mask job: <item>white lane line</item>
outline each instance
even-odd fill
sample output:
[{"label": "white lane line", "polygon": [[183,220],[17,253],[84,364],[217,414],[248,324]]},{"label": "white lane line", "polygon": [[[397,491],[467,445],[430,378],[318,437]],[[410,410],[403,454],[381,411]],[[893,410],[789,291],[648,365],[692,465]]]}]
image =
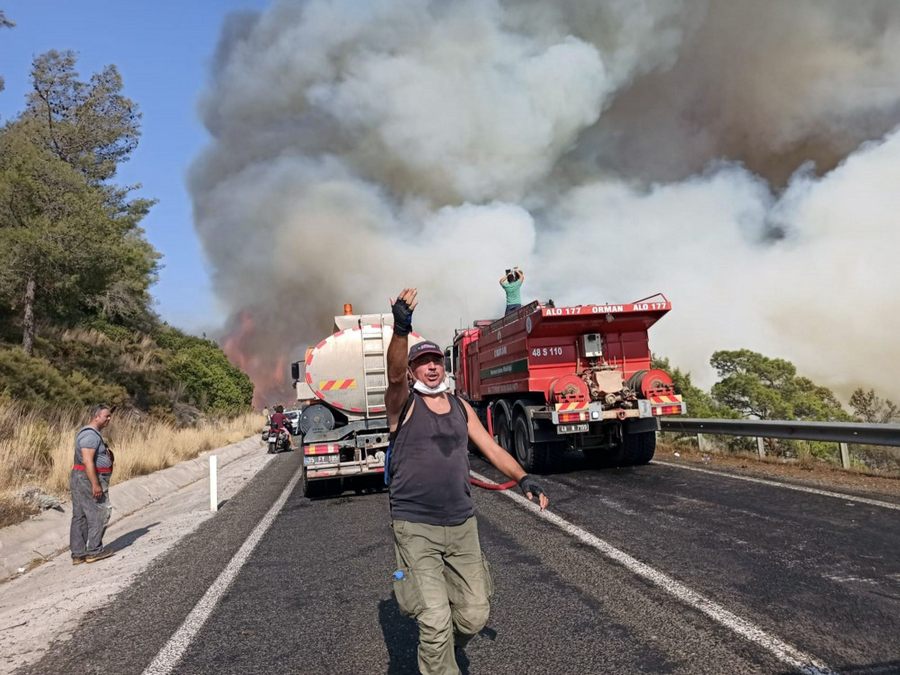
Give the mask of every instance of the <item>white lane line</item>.
[{"label": "white lane line", "polygon": [[900,504],[893,503],[842,493],[823,490],[765,479],[705,469],[672,462],[653,460],[652,464],[678,468],[692,471],[768,485],[786,489],[815,494],[855,502],[896,510],[900,510]]},{"label": "white lane line", "polygon": [[302,475],[302,465],[289,482],[277,500],[257,525],[225,568],[198,602],[175,633],[159,652],[151,664],[143,671],[143,675],[166,675],[171,672],[205,623],[221,598],[248,559],[259,542],[278,514]]},{"label": "white lane line", "polygon": [[[705,614],[712,619],[744,638],[768,651],[782,662],[804,673],[822,675],[833,672],[820,660],[795,648],[691,589],[678,581],[640,561],[564,519],[548,511],[541,511],[538,506],[512,490],[507,490],[500,493],[529,509],[536,515],[548,521],[632,572],[656,585],[682,602]],[[486,482],[494,482],[471,470],[471,476]]]}]

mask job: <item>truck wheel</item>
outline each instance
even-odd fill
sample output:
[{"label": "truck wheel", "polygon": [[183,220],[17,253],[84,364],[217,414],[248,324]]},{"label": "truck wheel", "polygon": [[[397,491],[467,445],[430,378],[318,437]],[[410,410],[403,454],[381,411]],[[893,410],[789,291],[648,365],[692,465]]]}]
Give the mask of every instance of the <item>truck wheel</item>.
[{"label": "truck wheel", "polygon": [[317,499],[327,495],[332,483],[334,482],[334,479],[319,479],[312,481],[307,479],[306,471],[304,469],[303,482],[303,495],[308,499]]},{"label": "truck wheel", "polygon": [[494,427],[496,432],[499,445],[511,454],[514,454],[514,450],[511,437],[510,425],[506,417],[506,415],[501,413],[496,418],[494,421]]},{"label": "truck wheel", "polygon": [[624,452],[624,462],[628,465],[641,465],[649,463],[654,456],[656,444],[656,433],[651,431],[637,434],[624,434],[623,440]]},{"label": "truck wheel", "polygon": [[301,485],[302,483],[302,492],[303,496],[309,498],[310,496],[310,483],[308,479],[307,470],[305,467],[303,470]]},{"label": "truck wheel", "polygon": [[549,466],[549,450],[546,444],[534,444],[529,439],[527,419],[521,415],[516,417],[513,427],[513,441],[516,459],[527,472],[542,472]]}]

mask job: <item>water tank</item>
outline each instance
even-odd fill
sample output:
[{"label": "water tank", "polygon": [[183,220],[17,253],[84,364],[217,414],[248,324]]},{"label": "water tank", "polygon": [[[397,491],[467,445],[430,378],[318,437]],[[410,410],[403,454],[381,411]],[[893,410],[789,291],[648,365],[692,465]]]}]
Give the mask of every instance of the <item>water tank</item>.
[{"label": "water tank", "polygon": [[[309,351],[306,361],[305,378],[316,397],[344,413],[350,419],[359,419],[366,416],[367,406],[370,415],[384,415],[384,394],[387,383],[385,354],[394,329],[386,322],[376,323],[380,315],[368,316],[346,316],[336,317],[336,325],[342,329],[323,340]],[[424,339],[413,332],[409,337],[409,347]]]}]

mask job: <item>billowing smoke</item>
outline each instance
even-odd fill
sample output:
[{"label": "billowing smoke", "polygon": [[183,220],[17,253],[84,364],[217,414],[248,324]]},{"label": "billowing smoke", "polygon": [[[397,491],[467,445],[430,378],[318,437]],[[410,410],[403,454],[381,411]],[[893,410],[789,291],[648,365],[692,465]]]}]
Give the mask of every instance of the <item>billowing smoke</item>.
[{"label": "billowing smoke", "polygon": [[747,347],[794,360],[805,374],[841,390],[863,383],[894,397],[900,368],[900,294],[894,252],[900,249],[900,131],[900,5],[893,1],[781,0],[625,0],[548,2],[284,0],[263,13],[234,15],[226,22],[201,110],[213,142],[193,166],[190,179],[197,227],[212,266],[216,290],[232,312],[231,325],[253,325],[253,374],[265,398],[273,394],[272,368],[324,337],[344,302],[367,314],[388,311],[388,298],[408,284],[421,289],[416,329],[445,344],[455,327],[500,314],[504,300],[497,281],[504,269],[517,264],[528,272],[524,295],[567,303],[629,301],[663,290],[676,308],[654,331],[652,346],[709,384],[708,359],[714,349]]}]

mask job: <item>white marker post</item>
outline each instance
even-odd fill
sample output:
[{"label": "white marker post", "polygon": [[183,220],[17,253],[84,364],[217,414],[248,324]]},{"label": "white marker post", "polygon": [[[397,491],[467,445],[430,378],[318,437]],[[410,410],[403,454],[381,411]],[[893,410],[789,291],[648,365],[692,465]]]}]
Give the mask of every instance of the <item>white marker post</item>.
[{"label": "white marker post", "polygon": [[213,512],[217,512],[218,508],[217,483],[217,456],[211,454],[209,458],[210,466],[210,510]]}]

